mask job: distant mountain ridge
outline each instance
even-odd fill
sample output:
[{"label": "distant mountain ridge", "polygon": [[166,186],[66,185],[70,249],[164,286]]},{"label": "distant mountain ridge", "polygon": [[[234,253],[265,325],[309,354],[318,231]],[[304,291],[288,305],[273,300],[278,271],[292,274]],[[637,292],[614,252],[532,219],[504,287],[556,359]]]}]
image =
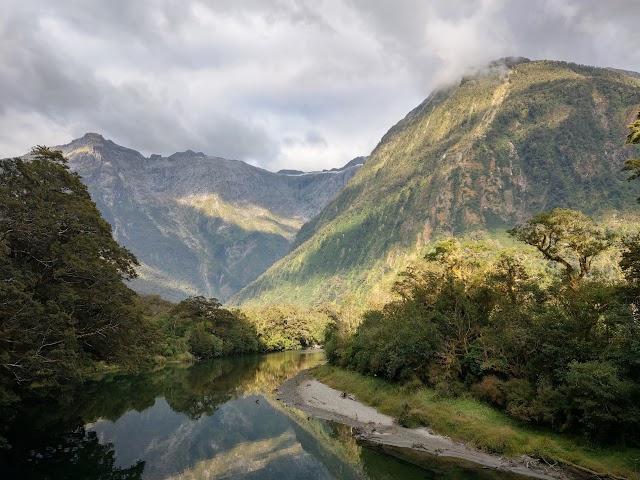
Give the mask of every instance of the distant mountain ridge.
[{"label": "distant mountain ridge", "polygon": [[96,133],[89,133],[65,145],[58,146],[69,160],[70,168],[81,175],[102,214],[112,226],[115,239],[134,253],[141,263],[140,277],[132,283],[133,288],[146,293],[159,293],[170,300],[178,300],[189,295],[199,294],[225,300],[256,278],[272,264],[288,252],[299,228],[320,211],[347,183],[360,167],[351,165],[329,172],[317,172],[300,175],[283,175],[267,171],[236,160],[229,160],[189,150],[168,156],[152,155],[147,158],[135,150],[118,145]]},{"label": "distant mountain ridge", "polygon": [[532,61],[520,57],[498,60],[461,79],[460,83],[436,90],[428,98],[388,131],[354,178],[321,213],[300,229],[293,251],[232,299],[235,304],[274,302],[306,304],[341,301],[350,296],[365,305],[388,287],[409,261],[423,255],[435,239],[480,231],[504,235],[505,229],[541,211],[557,207],[574,208],[603,219],[629,214],[637,221],[636,187],[628,183],[621,169],[627,157],[638,154],[638,148],[624,144],[628,127],[640,108],[640,78],[627,72],[554,61]]}]

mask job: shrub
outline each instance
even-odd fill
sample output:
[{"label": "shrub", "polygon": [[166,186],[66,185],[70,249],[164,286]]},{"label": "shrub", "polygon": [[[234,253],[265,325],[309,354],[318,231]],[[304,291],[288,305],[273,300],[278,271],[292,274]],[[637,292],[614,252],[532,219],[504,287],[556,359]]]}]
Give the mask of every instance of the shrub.
[{"label": "shrub", "polygon": [[505,387],[504,389],[505,382],[494,375],[490,375],[483,378],[481,382],[473,385],[471,391],[474,396],[479,399],[498,406],[504,407],[506,402]]}]

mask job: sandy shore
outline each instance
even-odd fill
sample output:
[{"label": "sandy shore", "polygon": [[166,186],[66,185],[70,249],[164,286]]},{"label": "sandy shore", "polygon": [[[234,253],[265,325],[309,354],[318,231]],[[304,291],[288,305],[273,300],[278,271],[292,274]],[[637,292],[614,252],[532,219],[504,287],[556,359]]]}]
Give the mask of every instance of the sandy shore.
[{"label": "sandy shore", "polygon": [[277,391],[280,400],[313,416],[355,427],[358,438],[380,444],[408,448],[443,457],[471,462],[484,467],[541,479],[564,479],[573,478],[566,473],[543,464],[532,458],[524,457],[517,459],[509,459],[483,452],[454,441],[447,437],[436,435],[426,428],[408,429],[397,424],[392,417],[382,414],[373,408],[362,404],[352,396],[331,388],[312,378],[308,371],[303,371],[281,385]]}]

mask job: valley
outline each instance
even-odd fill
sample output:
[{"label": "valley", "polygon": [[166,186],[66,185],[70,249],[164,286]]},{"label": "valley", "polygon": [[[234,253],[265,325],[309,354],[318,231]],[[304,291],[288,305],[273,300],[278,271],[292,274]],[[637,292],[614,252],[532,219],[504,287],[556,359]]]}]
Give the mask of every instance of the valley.
[{"label": "valley", "polygon": [[[637,478],[640,333],[637,308],[640,296],[640,217],[637,201],[640,172],[640,78],[632,72],[508,56],[436,90],[384,135],[369,157],[357,157],[343,167],[314,173],[288,169],[274,173],[242,162],[189,151],[147,157],[93,132],[56,148],[36,147],[29,155],[3,160],[0,172],[1,355],[0,409],[7,420],[0,426],[0,445],[18,453],[0,452],[0,466],[14,472],[63,472],[100,466],[110,475],[204,478],[213,473],[238,478],[271,478],[311,470],[321,478],[373,478],[401,468],[410,479],[431,471],[457,478],[512,478],[501,470],[542,478],[570,478],[586,474],[604,478]],[[467,444],[452,457],[478,458],[497,472],[482,472],[467,465],[440,464],[422,454],[430,449],[411,440],[390,454],[410,461],[411,467],[363,445],[379,426],[352,419],[341,426],[320,422],[296,409],[298,381],[349,402],[352,397],[387,414],[382,423],[414,439],[411,428],[424,427],[420,435],[447,434],[444,445]],[[293,378],[289,406],[281,406],[277,386],[307,367],[311,370]],[[133,436],[129,446],[117,436],[143,424],[150,434]],[[43,430],[61,448],[32,444]],[[184,432],[199,437],[193,451]],[[72,414],[71,403],[82,405],[82,417]],[[95,403],[100,392],[108,392],[104,404]],[[307,407],[318,400],[309,392]],[[43,411],[53,401],[53,413]]]},{"label": "valley", "polygon": [[90,133],[59,148],[68,159],[71,170],[81,175],[104,218],[112,225],[114,238],[136,255],[140,264],[137,270],[139,275],[131,285],[138,292],[160,294],[166,299],[179,301],[191,295],[202,295],[226,301],[288,252],[300,227],[318,213],[348,182],[364,162],[365,158],[356,159],[341,169],[313,173],[294,172],[272,173],[243,162],[213,157],[191,151],[176,153],[168,157],[152,155],[148,158],[134,150],[120,146],[96,133]]}]

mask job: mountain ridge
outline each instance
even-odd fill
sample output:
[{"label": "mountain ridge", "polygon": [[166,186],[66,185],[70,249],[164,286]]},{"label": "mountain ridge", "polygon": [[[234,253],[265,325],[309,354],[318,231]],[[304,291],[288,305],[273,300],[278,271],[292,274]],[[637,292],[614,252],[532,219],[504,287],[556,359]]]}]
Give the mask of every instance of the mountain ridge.
[{"label": "mountain ridge", "polygon": [[68,159],[70,168],[81,175],[103,216],[112,225],[114,237],[137,256],[141,263],[139,270],[140,278],[133,281],[133,288],[145,293],[159,293],[171,300],[179,300],[189,295],[198,294],[225,300],[287,253],[299,227],[314,216],[353,176],[359,167],[350,166],[331,172],[318,172],[297,176],[282,175],[259,168],[238,160],[229,160],[188,150],[164,157],[156,154],[146,157],[137,151],[117,144],[99,134],[91,132],[64,145],[57,146]]}]

